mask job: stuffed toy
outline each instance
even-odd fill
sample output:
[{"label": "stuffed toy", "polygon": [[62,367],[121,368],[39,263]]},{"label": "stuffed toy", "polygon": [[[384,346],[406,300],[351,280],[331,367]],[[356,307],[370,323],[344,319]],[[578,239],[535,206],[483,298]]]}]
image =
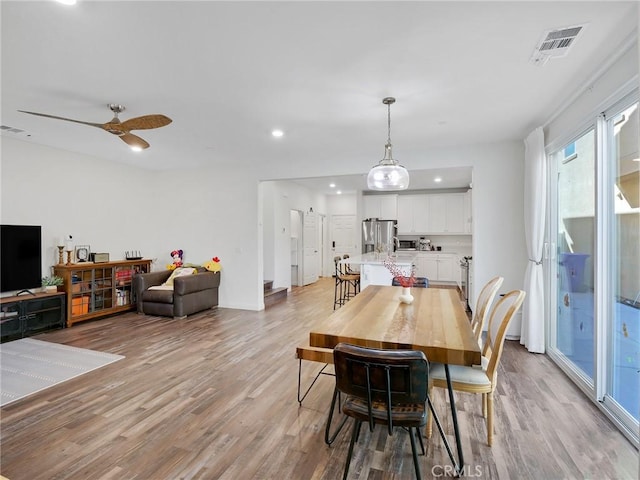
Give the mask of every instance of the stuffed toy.
[{"label": "stuffed toy", "polygon": [[167,264],[167,269],[171,270],[175,270],[175,269],[183,266],[182,255],[183,257],[183,250],[179,249],[177,250],[173,250],[170,254],[173,259],[173,263],[168,265]]},{"label": "stuffed toy", "polygon": [[217,272],[221,270],[220,260],[218,257],[214,257],[210,260],[206,261],[203,265],[204,268],[209,271],[213,272]]}]

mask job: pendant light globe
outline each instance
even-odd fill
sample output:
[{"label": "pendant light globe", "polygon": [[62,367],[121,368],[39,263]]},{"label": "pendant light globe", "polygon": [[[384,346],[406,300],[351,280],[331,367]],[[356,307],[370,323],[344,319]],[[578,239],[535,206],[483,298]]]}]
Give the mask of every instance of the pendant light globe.
[{"label": "pendant light globe", "polygon": [[367,178],[367,184],[369,189],[390,191],[399,190],[406,190],[409,186],[409,174],[406,168],[393,159],[392,152],[392,146],[390,136],[390,105],[395,102],[395,98],[391,97],[387,97],[383,99],[383,104],[387,105],[388,109],[388,139],[385,148],[385,154],[383,159],[369,171]]}]

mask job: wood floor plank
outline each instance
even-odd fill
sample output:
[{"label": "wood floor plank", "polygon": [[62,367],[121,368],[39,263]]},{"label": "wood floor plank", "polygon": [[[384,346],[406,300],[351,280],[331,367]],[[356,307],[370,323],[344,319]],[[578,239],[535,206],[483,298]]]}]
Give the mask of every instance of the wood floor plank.
[{"label": "wood floor plank", "polygon": [[[217,308],[180,320],[129,313],[38,335],[38,339],[123,355],[125,359],[3,407],[0,413],[0,471],[11,480],[92,479],[170,480],[179,479],[302,479],[333,480],[342,476],[351,428],[350,423],[330,448],[324,444],[324,430],[333,388],[333,377],[321,376],[300,407],[296,399],[298,364],[294,348],[308,342],[310,329],[333,312],[333,279],[322,279],[315,284],[294,289],[286,299],[261,312]],[[499,372],[499,384],[495,396],[495,446],[488,448],[480,396],[456,394],[468,478],[490,479],[638,479],[638,452],[546,356],[530,354],[516,342],[507,342]],[[390,438],[383,427],[370,432],[363,427],[350,470],[350,479],[408,480],[415,478],[408,435],[400,429]],[[424,479],[444,476],[450,461],[437,433],[425,442],[427,456],[419,456]],[[449,438],[453,443],[453,430],[444,389],[434,389],[433,400]],[[307,361],[303,366],[303,385],[308,385],[321,365]]]}]

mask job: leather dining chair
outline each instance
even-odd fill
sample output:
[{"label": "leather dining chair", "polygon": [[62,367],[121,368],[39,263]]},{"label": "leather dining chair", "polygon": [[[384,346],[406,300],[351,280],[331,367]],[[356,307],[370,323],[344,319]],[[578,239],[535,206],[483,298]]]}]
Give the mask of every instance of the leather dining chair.
[{"label": "leather dining chair", "polygon": [[416,448],[415,435],[418,434],[423,456],[425,452],[420,430],[426,423],[426,414],[428,374],[428,362],[423,352],[408,350],[386,350],[367,348],[343,343],[339,343],[334,349],[334,363],[336,379],[336,391],[346,396],[341,410],[346,416],[354,418],[354,423],[343,478],[347,478],[353,452],[363,422],[367,423],[371,432],[375,425],[386,425],[389,436],[393,434],[394,427],[402,427],[408,431],[412,450],[416,478],[421,479],[420,468]]},{"label": "leather dining chair", "polygon": [[[490,314],[486,340],[482,352],[482,366],[466,366],[450,365],[449,370],[453,389],[462,392],[482,394],[482,407],[483,415],[486,419],[487,433],[487,443],[491,447],[493,439],[493,416],[494,412],[493,395],[497,385],[497,375],[499,362],[502,354],[507,327],[524,300],[525,292],[520,290],[514,290],[501,297],[495,304]],[[430,393],[433,386],[447,388],[447,383],[444,365],[440,364],[433,364],[430,369],[428,378],[429,384],[428,389]],[[427,422],[426,434],[430,438],[432,431],[432,422],[430,416]]]}]

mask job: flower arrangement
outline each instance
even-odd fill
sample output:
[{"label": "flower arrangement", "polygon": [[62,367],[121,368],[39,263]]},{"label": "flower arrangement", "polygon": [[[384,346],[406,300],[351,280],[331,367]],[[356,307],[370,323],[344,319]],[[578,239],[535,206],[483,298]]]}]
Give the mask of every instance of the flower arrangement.
[{"label": "flower arrangement", "polygon": [[383,260],[383,265],[389,270],[393,277],[402,287],[407,288],[413,286],[416,280],[415,273],[415,269],[416,268],[412,267],[410,276],[406,278],[405,274],[400,267],[398,267],[394,259],[390,256]]}]

